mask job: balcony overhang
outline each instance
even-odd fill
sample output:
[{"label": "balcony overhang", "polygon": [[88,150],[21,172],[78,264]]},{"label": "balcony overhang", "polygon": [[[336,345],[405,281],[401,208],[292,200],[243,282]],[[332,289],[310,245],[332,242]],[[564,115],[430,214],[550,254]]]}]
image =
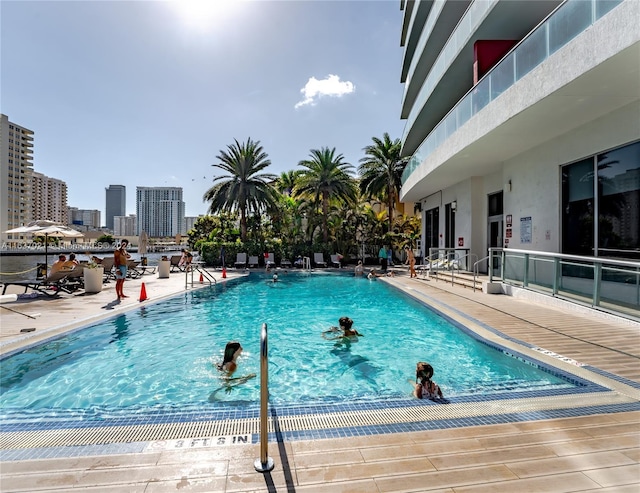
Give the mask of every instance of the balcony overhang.
[{"label": "balcony overhang", "polygon": [[[403,185],[400,197],[404,202],[417,202],[434,193],[474,176],[482,176],[500,171],[503,162],[519,154],[627,105],[640,104],[640,41],[633,44],[578,76],[568,73],[569,82],[540,95],[540,91],[552,80],[558,80],[557,71],[566,65],[561,52],[531,72],[473,117],[424,160],[409,177]],[[581,55],[573,49],[571,56]],[[637,133],[640,137],[640,117]]]}]

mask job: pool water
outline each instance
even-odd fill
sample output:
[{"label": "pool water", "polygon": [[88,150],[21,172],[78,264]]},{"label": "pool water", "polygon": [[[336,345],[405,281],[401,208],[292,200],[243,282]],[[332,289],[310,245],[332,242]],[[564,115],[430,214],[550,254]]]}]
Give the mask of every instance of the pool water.
[{"label": "pool water", "polygon": [[[417,361],[429,361],[435,370],[433,379],[441,386],[446,397],[517,390],[522,391],[573,387],[570,383],[476,340],[424,306],[381,281],[328,273],[281,273],[279,283],[270,282],[271,276],[253,272],[247,278],[188,293],[116,317],[2,359],[0,410],[5,416],[23,411],[95,412],[103,414],[157,409],[218,408],[256,404],[259,400],[260,335],[263,322],[268,324],[270,403],[289,404],[366,401],[411,396]],[[239,340],[244,347],[235,376],[259,375],[226,393],[222,376],[215,366],[222,358],[224,347],[229,340]],[[348,345],[322,338],[323,331],[336,324],[341,315],[353,318],[355,328],[365,336]]]}]

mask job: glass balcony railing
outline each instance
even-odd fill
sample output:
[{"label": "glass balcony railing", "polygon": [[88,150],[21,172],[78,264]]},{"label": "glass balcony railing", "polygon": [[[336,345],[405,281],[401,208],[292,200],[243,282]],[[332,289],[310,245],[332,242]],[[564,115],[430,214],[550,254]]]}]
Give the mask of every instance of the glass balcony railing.
[{"label": "glass balcony railing", "polygon": [[[403,173],[402,182],[404,184],[421,163],[463,125],[486,106],[542,62],[625,0],[567,0],[533,31],[519,43],[495,66],[456,104],[423,141],[411,158]],[[418,108],[425,104],[417,102]]]},{"label": "glass balcony railing", "polygon": [[640,321],[640,262],[609,259],[601,257],[585,257],[545,252],[511,249],[489,248],[489,264],[496,268],[490,270],[490,283],[499,278],[504,283],[513,285],[595,308],[628,318]]}]

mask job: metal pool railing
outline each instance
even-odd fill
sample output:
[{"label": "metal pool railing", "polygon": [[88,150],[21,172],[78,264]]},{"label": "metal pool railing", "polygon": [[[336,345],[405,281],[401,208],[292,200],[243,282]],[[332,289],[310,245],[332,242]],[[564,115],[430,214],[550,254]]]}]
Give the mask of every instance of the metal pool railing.
[{"label": "metal pool railing", "polygon": [[260,371],[261,372],[260,391],[260,457],[254,461],[254,467],[257,472],[266,472],[271,471],[274,467],[274,462],[272,458],[268,456],[268,399],[269,395],[268,386],[268,346],[267,323],[262,324],[261,338]]},{"label": "metal pool railing", "polygon": [[[628,318],[640,320],[640,262],[628,260],[617,260],[599,257],[588,257],[555,253],[513,249],[489,248],[490,266],[499,265],[502,282],[587,305]],[[489,268],[489,279],[491,283],[495,275],[494,269]]]}]

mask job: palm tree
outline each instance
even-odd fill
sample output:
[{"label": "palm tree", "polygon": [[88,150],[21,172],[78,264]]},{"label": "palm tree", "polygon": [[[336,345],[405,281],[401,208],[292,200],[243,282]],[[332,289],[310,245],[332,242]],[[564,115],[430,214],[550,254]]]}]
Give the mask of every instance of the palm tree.
[{"label": "palm tree", "polygon": [[374,144],[367,146],[363,149],[366,156],[360,160],[360,165],[358,169],[361,178],[360,183],[361,192],[370,197],[378,197],[382,200],[386,200],[388,212],[388,230],[391,231],[393,223],[393,207],[399,195],[402,174],[408,161],[400,156],[401,146],[401,139],[391,140],[389,134],[385,132],[382,140],[376,137],[372,138]]},{"label": "palm tree", "polygon": [[291,196],[297,180],[298,175],[300,174],[300,170],[290,170],[281,173],[274,184],[275,188],[282,194],[287,196]]},{"label": "palm tree", "polygon": [[353,166],[343,161],[344,158],[342,154],[335,155],[335,148],[324,147],[319,150],[313,148],[310,153],[311,158],[299,162],[299,166],[307,168],[301,172],[297,182],[295,192],[299,194],[307,194],[313,197],[316,202],[321,200],[322,210],[323,242],[328,243],[328,225],[329,203],[330,196],[340,202],[354,200],[356,196],[354,182],[352,175]]},{"label": "palm tree", "polygon": [[211,165],[228,173],[214,178],[214,185],[203,195],[203,200],[210,202],[208,213],[228,212],[239,211],[240,215],[241,237],[244,242],[247,236],[247,213],[257,213],[275,203],[274,192],[269,183],[277,178],[273,174],[259,173],[271,164],[259,141],[254,142],[249,137],[246,143],[240,143],[234,138],[234,144],[227,146],[227,150],[222,150],[216,158],[221,162]]}]

